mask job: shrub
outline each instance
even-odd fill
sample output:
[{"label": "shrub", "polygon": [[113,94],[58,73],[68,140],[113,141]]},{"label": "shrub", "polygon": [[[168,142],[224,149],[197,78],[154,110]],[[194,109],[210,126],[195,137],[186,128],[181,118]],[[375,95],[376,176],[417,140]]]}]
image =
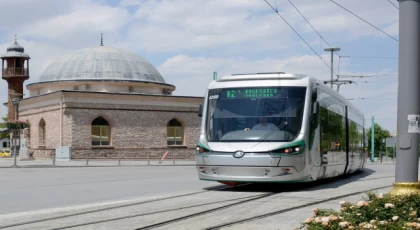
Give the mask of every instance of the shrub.
[{"label": "shrub", "polygon": [[9,120],[4,123],[7,128],[12,130],[17,129],[23,129],[29,127],[29,123],[28,121],[14,120]]},{"label": "shrub", "polygon": [[349,202],[342,201],[338,204],[341,206],[340,211],[337,211],[329,209],[314,209],[314,216],[304,221],[301,225],[300,229],[316,230],[333,229],[381,229],[385,230],[414,229],[420,229],[420,194],[403,196],[392,196],[388,194],[385,195],[381,194],[368,193],[366,198],[354,204]]}]

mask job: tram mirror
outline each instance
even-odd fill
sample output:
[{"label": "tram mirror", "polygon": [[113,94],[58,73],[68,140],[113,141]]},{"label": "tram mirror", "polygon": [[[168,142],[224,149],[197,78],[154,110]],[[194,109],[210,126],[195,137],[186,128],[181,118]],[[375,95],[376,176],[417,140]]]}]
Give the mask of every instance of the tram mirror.
[{"label": "tram mirror", "polygon": [[313,109],[312,110],[314,111],[312,111],[314,115],[318,114],[319,105],[317,101],[316,100],[313,104]]},{"label": "tram mirror", "polygon": [[317,99],[318,93],[317,92],[317,88],[315,88],[314,90],[313,88],[312,95],[312,101],[316,101]]},{"label": "tram mirror", "polygon": [[198,116],[201,117],[202,117],[203,113],[203,104],[200,104],[199,107]]}]

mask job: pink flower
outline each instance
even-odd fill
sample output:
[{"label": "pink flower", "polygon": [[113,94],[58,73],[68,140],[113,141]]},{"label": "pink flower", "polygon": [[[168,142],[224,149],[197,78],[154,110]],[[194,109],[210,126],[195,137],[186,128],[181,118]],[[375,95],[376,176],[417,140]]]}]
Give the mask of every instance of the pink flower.
[{"label": "pink flower", "polygon": [[328,217],[330,221],[334,221],[338,219],[338,217],[333,215],[331,215]]},{"label": "pink flower", "polygon": [[386,221],[379,221],[380,226],[381,225],[385,225],[389,223]]},{"label": "pink flower", "polygon": [[367,206],[369,203],[365,201],[359,201],[357,204],[358,208],[359,207]]},{"label": "pink flower", "polygon": [[346,221],[342,222],[340,222],[339,225],[341,227],[346,227],[350,224]]},{"label": "pink flower", "polygon": [[390,208],[394,207],[394,205],[390,203],[387,203],[383,206],[386,208]]},{"label": "pink flower", "polygon": [[382,197],[383,199],[383,194],[381,193],[377,195],[377,198],[381,199]]},{"label": "pink flower", "polygon": [[397,221],[399,217],[397,216],[393,216],[392,219],[393,221]]},{"label": "pink flower", "polygon": [[305,220],[305,221],[303,222],[308,224],[314,221],[314,218],[309,218]]},{"label": "pink flower", "polygon": [[361,226],[364,228],[369,229],[373,228],[373,225],[368,223],[366,223]]},{"label": "pink flower", "polygon": [[341,206],[343,206],[347,203],[344,201],[340,201],[339,204]]}]

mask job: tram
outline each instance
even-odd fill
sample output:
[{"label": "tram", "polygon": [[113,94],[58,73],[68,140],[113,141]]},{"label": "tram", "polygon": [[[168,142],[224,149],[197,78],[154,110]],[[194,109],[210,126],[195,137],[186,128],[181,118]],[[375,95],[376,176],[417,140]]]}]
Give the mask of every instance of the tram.
[{"label": "tram", "polygon": [[363,114],[341,95],[315,78],[303,75],[278,72],[274,73],[238,74],[223,77],[210,83],[205,98],[204,104],[200,105],[199,114],[201,118],[201,126],[200,137],[195,152],[195,157],[199,180],[217,181],[226,184],[249,183],[291,183],[306,182],[335,177],[345,174],[352,173],[363,169],[366,160],[365,147],[365,131]]}]

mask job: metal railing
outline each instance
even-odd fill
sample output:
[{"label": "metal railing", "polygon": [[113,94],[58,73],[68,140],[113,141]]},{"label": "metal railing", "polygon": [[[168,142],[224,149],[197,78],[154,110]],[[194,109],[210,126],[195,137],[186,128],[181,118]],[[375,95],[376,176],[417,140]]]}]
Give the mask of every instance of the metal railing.
[{"label": "metal railing", "polygon": [[11,76],[28,76],[28,69],[26,68],[17,68],[11,67],[9,68],[4,68],[2,71],[2,76],[6,76],[4,77]]}]

